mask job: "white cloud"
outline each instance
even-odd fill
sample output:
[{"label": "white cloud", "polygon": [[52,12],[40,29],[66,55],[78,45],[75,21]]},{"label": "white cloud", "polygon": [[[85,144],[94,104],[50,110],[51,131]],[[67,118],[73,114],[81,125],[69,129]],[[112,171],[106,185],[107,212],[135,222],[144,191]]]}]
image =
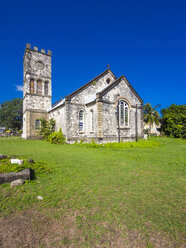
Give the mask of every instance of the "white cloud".
[{"label": "white cloud", "polygon": [[23,89],[23,86],[21,85],[16,85],[16,91],[21,91],[22,93]]}]

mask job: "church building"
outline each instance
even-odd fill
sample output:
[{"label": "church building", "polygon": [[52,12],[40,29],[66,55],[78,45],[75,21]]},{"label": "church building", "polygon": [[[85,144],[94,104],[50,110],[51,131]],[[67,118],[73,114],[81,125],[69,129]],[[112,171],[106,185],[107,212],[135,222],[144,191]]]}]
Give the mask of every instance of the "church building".
[{"label": "church building", "polygon": [[39,52],[37,47],[31,48],[31,45],[27,43],[24,55],[23,62],[24,69],[23,78],[23,138],[28,139],[39,139],[38,132],[40,125],[40,119],[44,119],[48,120],[52,118],[56,121],[56,132],[60,127],[68,143],[73,143],[77,141],[83,140],[90,143],[92,139],[99,143],[126,141],[133,141],[140,137],[143,138],[143,101],[123,74],[118,79],[109,68],[64,98],[52,105],[52,88],[51,65],[51,60],[52,54],[49,49],[46,53],[43,48]]}]

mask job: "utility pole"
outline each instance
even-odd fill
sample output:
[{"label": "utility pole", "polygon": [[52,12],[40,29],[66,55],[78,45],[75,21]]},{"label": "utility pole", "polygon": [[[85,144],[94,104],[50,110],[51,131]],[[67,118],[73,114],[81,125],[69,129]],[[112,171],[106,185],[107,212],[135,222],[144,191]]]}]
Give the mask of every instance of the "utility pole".
[{"label": "utility pole", "polygon": [[136,126],[135,124],[136,128],[136,143],[138,140],[138,124],[137,111],[137,103],[136,105],[136,111],[135,115],[136,119],[135,117],[136,121],[135,120],[136,124]]},{"label": "utility pole", "polygon": [[119,116],[119,101],[117,105],[117,110],[116,115],[118,127],[118,143],[120,143],[120,129]]}]

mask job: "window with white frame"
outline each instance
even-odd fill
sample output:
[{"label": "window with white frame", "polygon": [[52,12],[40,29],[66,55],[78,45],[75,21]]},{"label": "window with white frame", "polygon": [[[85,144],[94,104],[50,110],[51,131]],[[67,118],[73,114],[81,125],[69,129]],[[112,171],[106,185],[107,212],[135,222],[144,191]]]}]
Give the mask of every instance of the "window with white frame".
[{"label": "window with white frame", "polygon": [[129,125],[129,107],[127,102],[123,100],[120,100],[119,103],[119,123],[120,127],[128,127]]},{"label": "window with white frame", "polygon": [[92,109],[90,112],[90,114],[91,128],[91,132],[95,131],[94,130],[94,113]]},{"label": "window with white frame", "polygon": [[79,112],[79,130],[80,132],[84,131],[84,112],[85,111],[81,110]]}]

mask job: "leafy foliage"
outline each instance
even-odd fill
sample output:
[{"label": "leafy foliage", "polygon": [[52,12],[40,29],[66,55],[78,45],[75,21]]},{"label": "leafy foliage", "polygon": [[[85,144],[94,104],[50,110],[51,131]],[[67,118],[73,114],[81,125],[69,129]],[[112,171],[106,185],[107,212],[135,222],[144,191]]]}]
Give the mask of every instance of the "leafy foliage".
[{"label": "leafy foliage", "polygon": [[55,123],[54,119],[51,119],[48,121],[44,119],[40,119],[41,123],[41,125],[39,133],[42,137],[44,141],[45,140],[48,141],[48,137],[49,137],[51,133],[55,131]]},{"label": "leafy foliage", "polygon": [[[24,161],[22,165],[16,164],[11,164],[10,161],[11,157],[7,157],[9,158],[3,159],[0,162],[0,173],[1,173],[19,172],[27,168],[29,168],[33,170],[36,174],[36,175],[40,175],[44,173],[48,173],[53,171],[52,170],[48,165],[46,162],[40,161],[39,161],[32,163],[27,162],[27,159],[23,159],[23,161]],[[21,157],[20,159],[22,159]]]},{"label": "leafy foliage", "polygon": [[4,101],[4,102],[0,104],[0,126],[3,126],[7,128],[5,129],[11,129],[15,132],[21,129],[22,127],[22,126],[23,106],[21,98],[16,98],[9,101]]},{"label": "leafy foliage", "polygon": [[52,144],[64,144],[65,142],[65,138],[61,130],[61,129],[60,127],[59,131],[55,132],[52,132],[48,137],[47,141],[48,141]]},{"label": "leafy foliage", "polygon": [[172,104],[170,107],[162,109],[161,111],[162,115],[162,123],[161,128],[164,133],[168,136],[178,138],[186,138],[186,105],[180,105]]},{"label": "leafy foliage", "polygon": [[84,143],[80,142],[79,145],[76,141],[74,144],[82,147],[91,148],[105,148],[116,149],[133,148],[147,148],[154,147],[158,147],[162,144],[158,141],[154,140],[140,140],[137,142],[123,142],[117,143],[117,142],[102,144],[97,144],[94,140],[90,143]]},{"label": "leafy foliage", "polygon": [[159,112],[155,109],[160,106],[158,105],[157,105],[153,108],[150,103],[146,103],[144,106],[143,110],[144,118],[144,122],[148,124],[149,124],[150,133],[151,135],[151,129],[154,123],[157,125],[159,124],[160,118]]},{"label": "leafy foliage", "polygon": [[55,123],[54,119],[50,119],[49,121],[44,120],[46,119],[41,119],[41,127],[39,133],[43,138],[43,140],[47,141],[53,144],[64,144],[65,142],[65,138],[62,132],[61,128],[60,127],[59,131],[55,132]]}]

